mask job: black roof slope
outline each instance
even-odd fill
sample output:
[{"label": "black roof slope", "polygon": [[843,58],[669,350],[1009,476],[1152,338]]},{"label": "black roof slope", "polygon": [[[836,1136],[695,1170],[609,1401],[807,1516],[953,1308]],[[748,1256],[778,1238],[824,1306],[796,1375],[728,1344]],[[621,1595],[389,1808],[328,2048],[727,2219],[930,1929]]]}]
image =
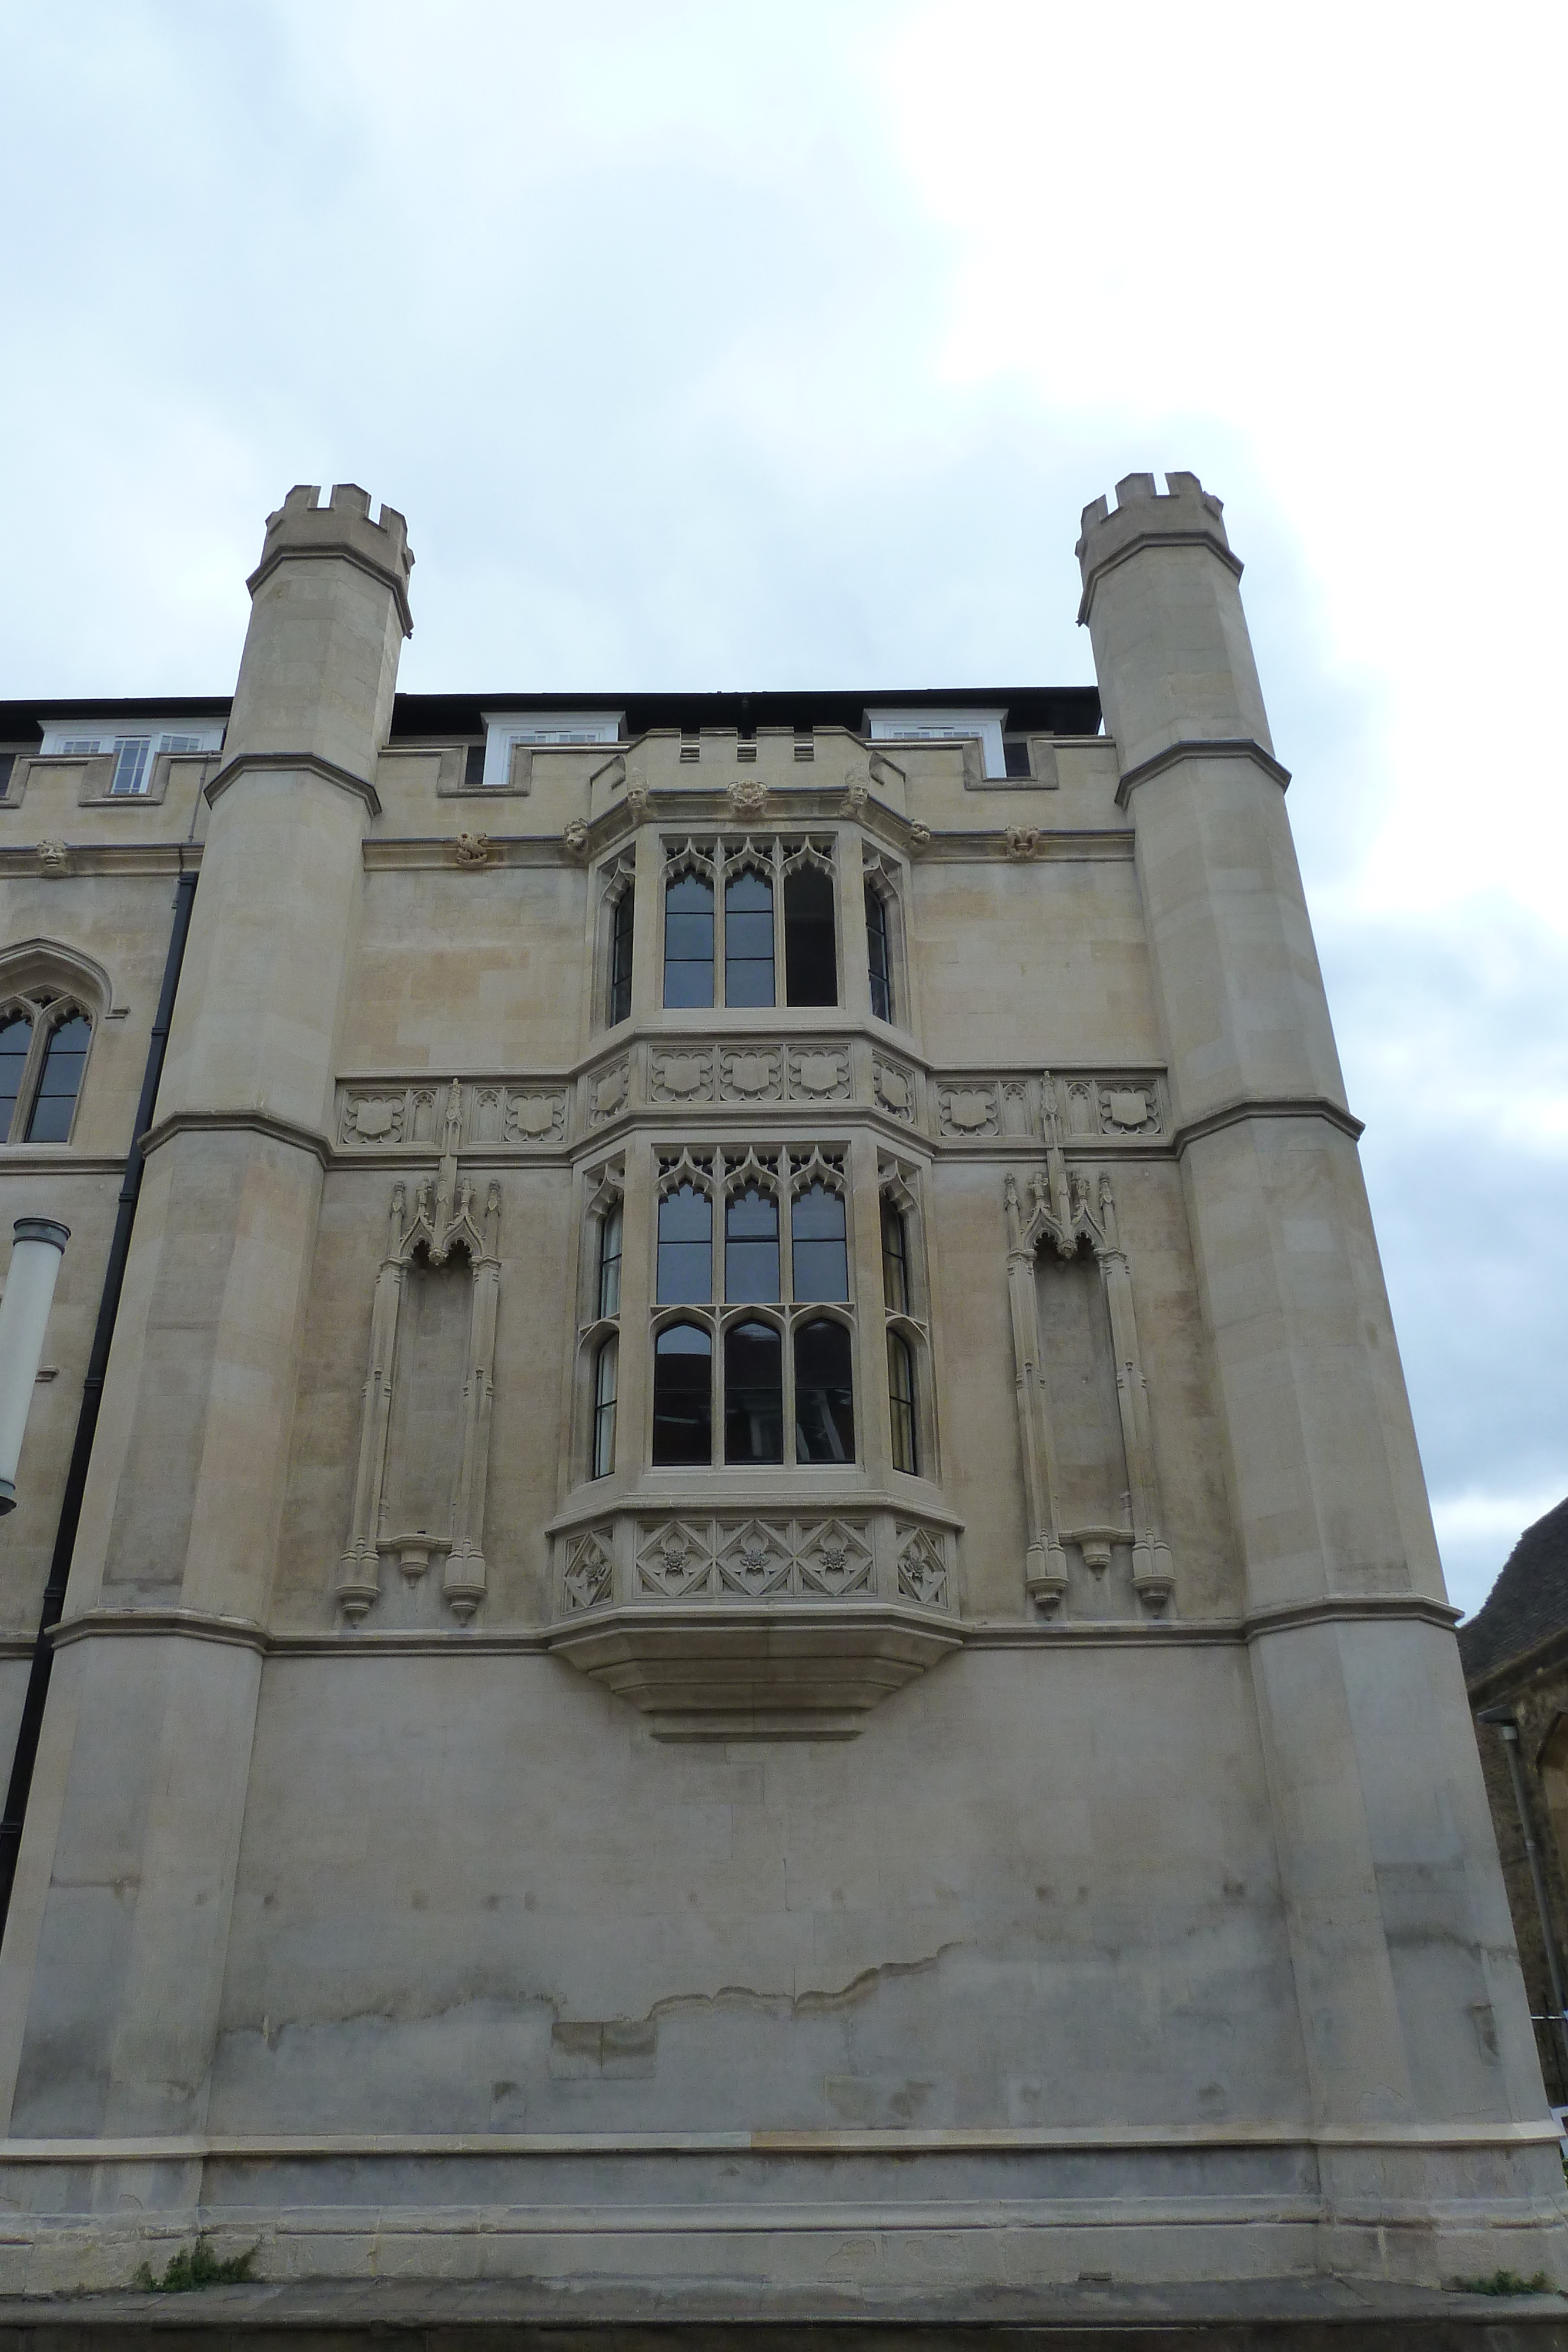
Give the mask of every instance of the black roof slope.
[{"label": "black roof slope", "polygon": [[1466,1681],[1474,1682],[1505,1662],[1525,1653],[1568,1626],[1568,1500],[1564,1499],[1521,1534],[1479,1612],[1458,1631],[1458,1638]]},{"label": "black roof slope", "polygon": [[[476,738],[484,733],[481,711],[618,710],[624,713],[627,734],[636,736],[656,728],[684,730],[773,727],[860,729],[868,706],[904,709],[1005,709],[1009,732],[1093,736],[1101,727],[1101,705],[1097,687],[959,688],[865,691],[784,691],[627,694],[512,692],[437,695],[399,693],[394,701],[391,740]],[[192,696],[136,698],[0,700],[0,744],[37,743],[46,722],[77,719],[147,720],[177,717],[227,718],[231,697]]]}]

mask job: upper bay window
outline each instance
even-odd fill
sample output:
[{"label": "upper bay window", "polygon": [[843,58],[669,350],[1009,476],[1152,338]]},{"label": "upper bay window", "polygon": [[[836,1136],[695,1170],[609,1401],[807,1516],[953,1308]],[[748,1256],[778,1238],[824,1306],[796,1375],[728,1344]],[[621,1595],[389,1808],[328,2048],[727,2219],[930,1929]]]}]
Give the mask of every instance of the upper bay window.
[{"label": "upper bay window", "polygon": [[836,902],[832,842],[811,839],[684,842],[665,848],[663,1001],[666,1008],[742,1010],[837,1004],[839,998]]}]

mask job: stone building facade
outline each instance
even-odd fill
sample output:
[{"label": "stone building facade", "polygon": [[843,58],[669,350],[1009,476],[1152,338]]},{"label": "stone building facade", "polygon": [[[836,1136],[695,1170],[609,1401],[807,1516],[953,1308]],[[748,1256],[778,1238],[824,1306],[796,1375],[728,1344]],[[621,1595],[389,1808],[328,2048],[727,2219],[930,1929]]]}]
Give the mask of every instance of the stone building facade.
[{"label": "stone building facade", "polygon": [[1473,1710],[1484,1776],[1544,2080],[1553,2106],[1568,2108],[1568,2027],[1563,1997],[1568,1987],[1568,1506],[1565,1499],[1523,1532],[1482,1608],[1458,1632],[1461,1661]]},{"label": "stone building facade", "polygon": [[904,2311],[1080,2277],[1233,2279],[1312,2271],[1414,2279],[1563,2263],[1561,2179],[1343,1083],[1219,500],[1183,475],[1130,478],[1086,510],[1079,555],[1100,692],[563,699],[396,696],[412,568],[402,519],[351,488],[293,491],[268,523],[233,703],[23,709],[0,812],[0,1055],[12,1077],[0,1208],[72,1227],[3,1554],[5,1735],[22,1726],[0,1990],[0,2284],[109,2283],[203,2223],[275,2277],[527,2275],[572,2308]]}]

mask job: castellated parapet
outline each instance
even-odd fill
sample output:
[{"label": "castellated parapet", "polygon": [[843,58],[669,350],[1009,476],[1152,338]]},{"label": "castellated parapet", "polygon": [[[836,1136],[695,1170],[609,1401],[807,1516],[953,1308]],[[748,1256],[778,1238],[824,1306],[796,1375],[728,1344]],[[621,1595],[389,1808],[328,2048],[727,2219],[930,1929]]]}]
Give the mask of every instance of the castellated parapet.
[{"label": "castellated parapet", "polygon": [[319,485],[296,485],[287,495],[282,507],[267,516],[262,558],[246,583],[253,597],[276,565],[285,558],[337,558],[361,565],[392,587],[404,635],[412,635],[413,624],[407,587],[414,559],[408,546],[405,517],[383,502],[377,522],[370,521],[371,495],[356,484],[333,485],[328,503],[321,505]]},{"label": "castellated parapet", "polygon": [[[611,698],[605,709],[394,692],[411,565],[402,518],[352,486],[296,488],[270,519],[221,759],[161,758],[162,801],[87,793],[82,758],[23,756],[0,802],[0,1013],[14,1097],[0,1149],[0,1216],[57,1214],[72,1227],[0,1573],[0,1775],[22,1702],[164,970],[173,1006],[0,1959],[0,2292],[124,2283],[206,2229],[220,2255],[256,2247],[257,2304],[227,2289],[218,2332],[286,2322],[287,2282],[413,2281],[437,2334],[448,2283],[483,2273],[494,2318],[667,2321],[806,2321],[1037,2322],[1087,2274],[1102,2325],[1164,2279],[1260,2313],[1274,2279],[1318,2297],[1509,2268],[1568,2278],[1563,2191],[1362,1175],[1220,501],[1186,474],[1132,476],[1086,511],[1081,551],[1097,687],[987,697]],[[47,1145],[26,1136],[56,1034],[75,1056]],[[168,965],[173,875],[195,893],[183,965]]]}]

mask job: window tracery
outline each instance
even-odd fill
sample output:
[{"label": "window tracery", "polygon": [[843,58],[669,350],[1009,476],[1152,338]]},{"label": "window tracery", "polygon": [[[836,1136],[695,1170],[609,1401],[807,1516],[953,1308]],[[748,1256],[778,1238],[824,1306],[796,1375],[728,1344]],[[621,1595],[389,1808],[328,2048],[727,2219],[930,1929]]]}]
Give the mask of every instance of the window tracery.
[{"label": "window tracery", "polygon": [[800,1007],[835,1005],[840,1000],[834,847],[831,838],[747,835],[737,840],[716,838],[664,844],[663,1004],[668,1009],[766,1009],[781,1003]]},{"label": "window tracery", "polygon": [[70,1139],[94,1030],[93,1018],[73,996],[45,988],[0,997],[0,1143],[67,1144]]}]

